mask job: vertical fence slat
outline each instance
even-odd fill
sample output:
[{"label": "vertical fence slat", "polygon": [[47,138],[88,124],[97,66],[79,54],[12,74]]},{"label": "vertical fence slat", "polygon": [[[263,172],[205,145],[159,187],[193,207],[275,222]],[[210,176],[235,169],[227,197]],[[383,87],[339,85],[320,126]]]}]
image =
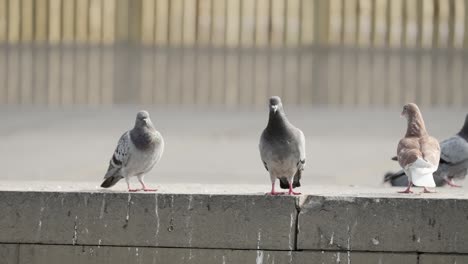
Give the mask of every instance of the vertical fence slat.
[{"label": "vertical fence slat", "polygon": [[385,0],[375,0],[375,7],[374,11],[375,21],[375,26],[373,44],[376,47],[382,47],[386,45],[387,26],[386,19],[387,1]]},{"label": "vertical fence slat", "polygon": [[285,90],[287,90],[287,93],[285,93],[285,100],[293,105],[297,105],[299,102],[299,62],[299,57],[297,53],[286,53],[283,60],[284,64],[283,68],[284,70],[283,85]]},{"label": "vertical fence slat", "polygon": [[330,11],[329,0],[315,0],[314,17],[314,30],[315,34],[314,38],[318,44],[324,45],[328,44],[329,36],[329,31]]},{"label": "vertical fence slat", "polygon": [[7,49],[3,47],[0,47],[0,104],[6,104],[7,102],[7,76],[8,70]]},{"label": "vertical fence slat", "polygon": [[286,23],[285,41],[289,48],[290,47],[295,47],[299,44],[300,36],[300,1],[298,0],[288,0],[286,8],[287,12],[286,11],[287,16]]},{"label": "vertical fence slat", "polygon": [[306,45],[310,45],[314,43],[314,5],[315,0],[302,0],[301,13],[301,44]]},{"label": "vertical fence slat", "polygon": [[147,105],[152,103],[153,94],[154,78],[154,62],[153,53],[149,49],[145,48],[138,51],[142,55],[138,56],[141,58],[139,62],[141,63],[140,71],[141,85],[140,100],[138,101],[143,104]]},{"label": "vertical fence slat", "polygon": [[62,1],[60,0],[49,0],[49,12],[48,19],[49,17],[48,28],[49,32],[48,33],[48,38],[49,44],[55,45],[60,43],[61,39],[61,14],[62,16],[61,7]]},{"label": "vertical fence slat", "polygon": [[196,0],[185,0],[184,4],[183,27],[183,42],[186,47],[193,47],[196,43],[196,18],[197,14],[196,12],[197,8],[196,4],[197,4]]},{"label": "vertical fence slat", "polygon": [[355,44],[356,42],[356,33],[357,29],[356,27],[357,23],[356,8],[357,4],[357,0],[347,0],[343,2],[345,3],[344,7],[345,12],[344,21],[345,19],[344,28],[344,37],[343,41],[345,45],[349,45],[350,46]]},{"label": "vertical fence slat", "polygon": [[21,22],[20,18],[21,14],[20,9],[20,4],[21,2],[17,0],[12,0],[14,1],[9,1],[8,8],[8,42],[11,44],[17,44],[20,40],[20,22]]},{"label": "vertical fence slat", "polygon": [[142,28],[141,26],[142,34],[141,32],[142,37],[141,39],[143,44],[146,45],[152,45],[154,42],[154,35],[155,31],[154,27],[155,23],[154,19],[155,15],[155,0],[142,0]]},{"label": "vertical fence slat", "polygon": [[[329,26],[329,44],[334,45],[340,45],[342,42],[342,33],[343,29],[342,28],[343,22],[342,9],[344,8],[342,5],[342,0],[330,0],[330,14],[329,19],[330,17]],[[334,66],[333,60],[332,58],[332,63]]]},{"label": "vertical fence slat", "polygon": [[255,73],[254,70],[254,56],[247,52],[240,52],[240,61],[239,84],[239,88],[240,90],[239,95],[240,99],[240,104],[244,106],[248,105],[252,105],[254,97],[255,86],[253,86]]},{"label": "vertical fence slat", "polygon": [[74,76],[75,72],[74,65],[74,52],[72,48],[67,48],[62,50],[61,61],[62,68],[61,73],[61,104],[66,106],[74,104]]},{"label": "vertical fence slat", "polygon": [[254,46],[255,41],[254,34],[256,26],[256,15],[255,17],[256,12],[255,7],[256,1],[248,0],[241,0],[242,9],[241,10],[242,17],[240,38],[242,47],[250,47]]},{"label": "vertical fence slat", "polygon": [[428,48],[432,47],[433,32],[434,24],[433,26],[434,11],[434,7],[431,1],[422,1],[422,12],[423,10],[422,17],[422,27],[421,46],[424,48]]},{"label": "vertical fence slat", "polygon": [[169,3],[170,7],[169,28],[169,36],[170,44],[174,45],[175,46],[180,46],[182,43],[182,38],[183,30],[182,32],[183,20],[183,0],[170,0]]},{"label": "vertical fence slat", "polygon": [[193,106],[195,99],[196,80],[195,79],[195,56],[193,51],[185,51],[182,58],[182,71],[181,76],[182,80],[181,91],[181,103],[189,106]]},{"label": "vertical fence slat", "polygon": [[438,0],[439,10],[439,16],[438,33],[437,46],[441,48],[444,48],[448,46],[449,30],[449,15],[450,17],[449,11],[450,13],[449,2],[451,0],[441,0],[443,1]]},{"label": "vertical fence slat", "polygon": [[226,9],[227,7],[226,30],[226,46],[232,48],[238,47],[240,39],[240,23],[241,19],[240,14],[240,0],[227,0],[227,4]]},{"label": "vertical fence slat", "polygon": [[[127,41],[129,36],[129,9],[130,3],[128,2],[133,0],[115,0],[115,15],[116,13],[115,22],[115,37],[117,41]],[[77,1],[80,2],[88,2],[86,1]]]},{"label": "vertical fence slat", "polygon": [[210,102],[211,80],[211,61],[210,54],[203,52],[197,52],[196,76],[196,103],[199,105],[205,105]]},{"label": "vertical fence slat", "polygon": [[[159,105],[163,104],[167,104],[168,92],[168,54],[165,50],[161,51],[157,50],[155,51],[154,62],[155,67],[154,78],[155,82],[154,83],[153,102]],[[204,70],[205,72],[209,72],[205,69]]]},{"label": "vertical fence slat", "polygon": [[238,105],[239,100],[239,59],[238,55],[230,51],[225,57],[226,62],[225,63],[225,105],[228,107],[233,107]]},{"label": "vertical fence slat", "polygon": [[257,0],[256,3],[256,19],[255,38],[255,42],[257,47],[263,47],[268,46],[269,40],[269,8],[270,8],[268,0]]},{"label": "vertical fence slat", "polygon": [[87,50],[84,48],[78,48],[75,52],[75,74],[74,85],[75,89],[74,100],[76,104],[83,105],[87,104],[88,90],[88,59]]},{"label": "vertical fence slat", "polygon": [[182,70],[181,60],[182,58],[180,52],[170,51],[168,59],[169,59],[168,64],[167,83],[168,95],[167,93],[168,99],[168,103],[172,105],[176,105],[179,101],[181,97],[181,68]]},{"label": "vertical fence slat", "polygon": [[[100,47],[91,47],[87,49],[88,61],[88,94],[87,101],[89,105],[99,105],[101,98],[101,85],[100,80],[101,76],[100,57]],[[89,12],[92,13],[92,11]]]},{"label": "vertical fence slat", "polygon": [[169,22],[169,0],[156,0],[156,17],[155,24],[156,22],[155,29],[155,41],[156,45],[158,45],[167,44],[169,40],[168,38]]},{"label": "vertical fence slat", "polygon": [[417,44],[418,32],[418,19],[417,15],[418,9],[417,1],[405,1],[406,8],[406,12],[405,41],[404,46],[410,48],[416,48],[418,43]]},{"label": "vertical fence slat", "polygon": [[299,103],[303,105],[311,105],[313,98],[313,94],[312,90],[314,86],[313,85],[313,77],[314,67],[314,56],[310,53],[304,53],[306,54],[301,54],[300,58],[299,67],[299,94],[300,96]]},{"label": "vertical fence slat", "polygon": [[102,23],[102,1],[100,0],[89,0],[89,38],[88,40],[90,44],[100,44],[101,42]]},{"label": "vertical fence slat", "polygon": [[32,53],[32,49],[27,47],[23,47],[20,54],[21,58],[20,65],[20,100],[21,104],[27,105],[31,105],[33,101],[33,93],[32,89],[33,85],[33,77],[32,60],[33,58]]},{"label": "vertical fence slat", "polygon": [[284,88],[284,57],[283,52],[279,51],[277,52],[273,52],[268,54],[269,59],[268,64],[269,71],[266,77],[268,78],[268,95],[270,96],[277,95],[275,96],[285,97],[283,92]]},{"label": "vertical fence slat", "polygon": [[7,27],[7,13],[8,15],[7,2],[9,0],[0,0],[0,43],[3,43],[7,41],[8,37],[7,32],[8,34]]},{"label": "vertical fence slat", "polygon": [[199,45],[206,46],[210,44],[211,36],[211,25],[212,21],[211,12],[212,5],[211,4],[211,0],[199,0],[198,3],[198,12],[197,35],[197,42]]},{"label": "vertical fence slat", "polygon": [[224,53],[220,52],[214,52],[211,57],[211,82],[210,84],[211,88],[210,95],[211,103],[217,106],[221,106],[224,101],[225,96],[224,92],[225,82],[225,60]]},{"label": "vertical fence slat", "polygon": [[401,46],[402,37],[403,33],[403,24],[402,22],[403,18],[402,14],[403,8],[403,4],[402,0],[391,0],[393,1],[389,1],[390,5],[390,26],[391,24],[389,35],[389,46],[395,48],[397,48]]},{"label": "vertical fence slat", "polygon": [[19,59],[20,61],[20,56],[18,47],[10,47],[8,50],[8,58],[7,81],[7,104],[17,104],[19,101],[19,96],[18,94],[20,82],[20,73],[19,75],[20,70],[19,65],[20,67]]},{"label": "vertical fence slat", "polygon": [[101,84],[102,88],[102,98],[101,103],[108,105],[114,103],[114,77],[115,79],[114,72],[114,47],[105,47],[102,51],[102,80]]},{"label": "vertical fence slat", "polygon": [[259,52],[254,55],[255,59],[254,66],[255,64],[254,73],[255,71],[254,80],[254,85],[255,89],[254,94],[254,104],[258,106],[266,106],[266,99],[268,95],[268,58],[266,54]]},{"label": "vertical fence slat", "polygon": [[84,1],[78,0],[76,2],[76,15],[75,19],[76,35],[76,41],[78,44],[82,44],[87,43],[88,39],[88,15],[89,17],[88,1]]},{"label": "vertical fence slat", "polygon": [[33,39],[33,17],[34,19],[33,12],[33,0],[22,0],[21,3],[21,41],[24,43],[30,43]]},{"label": "vertical fence slat", "polygon": [[48,71],[48,105],[55,106],[59,105],[61,96],[60,93],[60,89],[61,81],[60,83],[61,70],[60,49],[54,48],[48,50],[48,60],[49,64]]},{"label": "vertical fence slat", "polygon": [[453,29],[454,33],[453,40],[453,44],[454,48],[458,49],[462,49],[463,47],[464,32],[464,28],[466,17],[465,8],[465,4],[464,0],[455,0],[455,15]]},{"label": "vertical fence slat", "polygon": [[213,7],[212,12],[212,19],[213,17],[212,26],[212,35],[211,37],[212,45],[216,47],[220,47],[224,45],[225,41],[225,37],[226,21],[225,22],[226,14],[226,0],[217,0],[212,2]]},{"label": "vertical fence slat", "polygon": [[284,0],[272,0],[271,3],[271,38],[270,42],[273,47],[280,47],[284,44],[285,34],[285,25],[286,27],[285,14],[286,4]]},{"label": "vertical fence slat", "polygon": [[[114,44],[115,40],[115,35],[116,13],[116,0],[103,0],[102,21],[102,43],[107,44],[107,45]],[[154,16],[154,11],[153,14]]]},{"label": "vertical fence slat", "polygon": [[33,70],[34,77],[33,78],[34,87],[33,100],[34,104],[39,105],[47,105],[48,99],[48,68],[48,53],[46,47],[39,47],[34,49]]},{"label": "vertical fence slat", "polygon": [[372,0],[360,0],[359,3],[359,23],[358,42],[361,47],[366,47],[370,46],[372,42],[371,37],[372,12]]},{"label": "vertical fence slat", "polygon": [[67,1],[63,1],[63,6],[62,11],[63,15],[62,24],[63,24],[62,29],[62,39],[63,43],[70,44],[74,43],[75,35],[75,16],[74,18],[75,12],[75,0],[65,0]]}]

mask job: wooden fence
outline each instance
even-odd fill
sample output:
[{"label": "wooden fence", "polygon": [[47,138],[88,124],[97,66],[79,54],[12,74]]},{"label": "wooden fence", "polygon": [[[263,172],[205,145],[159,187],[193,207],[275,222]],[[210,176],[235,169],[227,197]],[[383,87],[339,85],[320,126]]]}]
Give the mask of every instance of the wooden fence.
[{"label": "wooden fence", "polygon": [[0,0],[0,104],[78,105],[94,105],[124,103],[187,105],[221,105],[225,106],[252,105],[264,106],[266,97],[274,94],[282,96],[288,103],[302,105],[314,104],[363,106],[382,105],[399,105],[411,101],[425,105],[452,106],[468,106],[468,63],[466,49],[468,45],[468,0]]}]

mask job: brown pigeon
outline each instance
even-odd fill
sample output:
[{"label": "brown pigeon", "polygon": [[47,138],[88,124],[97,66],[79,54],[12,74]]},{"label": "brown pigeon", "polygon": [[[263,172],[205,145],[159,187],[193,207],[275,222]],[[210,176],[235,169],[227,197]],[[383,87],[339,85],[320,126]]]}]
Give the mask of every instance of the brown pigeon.
[{"label": "brown pigeon", "polygon": [[433,174],[438,168],[440,157],[440,148],[438,140],[428,135],[421,113],[417,105],[413,103],[410,103],[404,106],[402,114],[407,120],[407,129],[406,134],[403,139],[401,139],[398,145],[397,152],[398,162],[405,172],[409,179],[407,189],[400,193],[412,193],[410,189],[412,185],[424,187],[424,192],[430,192],[426,187],[435,187],[435,184]]}]

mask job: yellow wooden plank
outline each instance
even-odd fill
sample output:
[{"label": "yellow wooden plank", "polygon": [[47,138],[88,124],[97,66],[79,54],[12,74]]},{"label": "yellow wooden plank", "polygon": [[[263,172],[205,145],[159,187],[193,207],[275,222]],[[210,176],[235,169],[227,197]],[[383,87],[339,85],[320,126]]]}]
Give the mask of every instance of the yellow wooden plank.
[{"label": "yellow wooden plank", "polygon": [[338,45],[342,43],[342,31],[345,29],[342,29],[343,21],[344,18],[342,14],[342,9],[344,8],[342,5],[343,2],[340,0],[330,0],[329,7],[330,5],[329,27],[329,44],[336,45]]},{"label": "yellow wooden plank", "polygon": [[315,14],[314,10],[315,4],[315,0],[302,0],[301,15],[301,43],[305,45],[310,45],[314,43],[314,18]]},{"label": "yellow wooden plank", "polygon": [[61,77],[60,75],[61,83],[61,91],[60,95],[61,99],[61,104],[65,106],[71,106],[74,102],[74,82],[73,84],[74,76],[74,65],[75,63],[74,50],[70,48],[62,50],[61,59]]},{"label": "yellow wooden plank", "polygon": [[[100,65],[100,49],[97,47],[92,47],[88,49],[88,80],[87,103],[90,105],[99,105],[101,101],[101,93],[102,95],[101,89],[102,89],[100,81],[101,75],[101,71],[102,69]],[[89,12],[92,13],[92,11]]]},{"label": "yellow wooden plank", "polygon": [[183,28],[183,41],[184,45],[189,46],[194,46],[196,43],[196,16],[197,4],[196,0],[186,0],[184,1]]},{"label": "yellow wooden plank", "polygon": [[33,0],[22,0],[21,5],[21,39],[23,43],[30,43],[33,39],[33,17],[34,19],[33,12]]},{"label": "yellow wooden plank", "polygon": [[169,36],[170,44],[177,46],[181,45],[182,43],[183,27],[182,29],[183,23],[183,0],[171,0],[170,3],[170,7],[169,30]]},{"label": "yellow wooden plank", "polygon": [[61,7],[62,1],[60,0],[49,0],[49,12],[48,19],[49,17],[48,26],[48,40],[50,44],[59,44],[61,41],[61,16],[62,12],[61,11]]},{"label": "yellow wooden plank", "polygon": [[267,0],[257,0],[256,3],[256,13],[255,36],[255,43],[257,47],[263,47],[268,46],[269,42],[269,1]]},{"label": "yellow wooden plank", "polygon": [[212,7],[212,19],[213,17],[212,26],[212,35],[211,37],[212,45],[218,47],[223,46],[225,42],[226,26],[226,0],[217,0],[212,2],[213,6]]},{"label": "yellow wooden plank", "polygon": [[390,4],[390,25],[391,25],[389,34],[390,38],[389,41],[389,45],[392,47],[399,47],[401,46],[403,27],[402,21],[403,9],[403,1],[401,0],[393,0],[389,2]]},{"label": "yellow wooden plank", "polygon": [[33,101],[33,71],[32,64],[33,60],[32,49],[27,47],[21,49],[21,54],[20,77],[21,79],[20,84],[20,100],[21,104],[31,105]]},{"label": "yellow wooden plank", "polygon": [[315,16],[314,28],[315,34],[314,38],[315,38],[317,42],[323,45],[328,44],[329,36],[329,32],[330,10],[329,0],[316,0],[315,3],[315,8],[316,7],[314,11]]},{"label": "yellow wooden plank", "polygon": [[198,3],[198,12],[197,37],[197,41],[199,45],[205,46],[210,44],[211,40],[211,25],[212,21],[211,14],[211,0],[199,0]]},{"label": "yellow wooden plank", "polygon": [[115,76],[114,71],[114,62],[115,64],[114,55],[114,49],[111,45],[110,47],[106,47],[101,51],[102,55],[102,70],[101,75],[102,91],[101,104],[110,105],[114,103],[114,80]]},{"label": "yellow wooden plank", "polygon": [[434,6],[432,1],[423,1],[422,4],[423,9],[422,16],[422,28],[421,43],[422,47],[427,48],[433,47],[432,46],[432,45],[434,22],[433,17],[434,19]]},{"label": "yellow wooden plank", "polygon": [[67,44],[71,44],[74,43],[75,35],[75,0],[65,0],[61,3],[63,3],[63,9],[62,7],[63,17],[62,22],[63,26],[62,31],[62,42]]},{"label": "yellow wooden plank", "polygon": [[7,6],[7,0],[0,0],[0,43],[8,42],[7,41],[8,38],[7,18],[8,11]]},{"label": "yellow wooden plank", "polygon": [[89,0],[89,43],[95,44],[99,44],[101,42],[102,20],[102,1],[100,0]]},{"label": "yellow wooden plank", "polygon": [[466,17],[465,10],[465,4],[464,0],[455,0],[455,8],[454,29],[453,44],[454,48],[459,49],[463,48],[464,33],[464,29]]},{"label": "yellow wooden plank", "polygon": [[405,35],[406,33],[404,46],[413,48],[417,47],[418,39],[417,41],[418,35],[418,22],[417,11],[418,13],[417,7],[418,9],[417,1],[405,1],[406,9],[406,30]]},{"label": "yellow wooden plank", "polygon": [[464,10],[465,16],[463,33],[463,46],[464,48],[468,48],[468,19],[466,17],[468,14],[468,0],[464,0]]},{"label": "yellow wooden plank", "polygon": [[129,1],[128,22],[128,39],[133,43],[141,43],[141,30],[142,8],[142,4],[141,0],[131,0]]},{"label": "yellow wooden plank", "polygon": [[116,13],[115,22],[115,37],[117,41],[127,41],[129,37],[129,1],[133,1],[131,0],[114,0],[116,1],[115,5],[115,15]]},{"label": "yellow wooden plank", "polygon": [[272,0],[271,3],[271,47],[280,47],[284,45],[285,39],[286,16],[285,15],[286,5],[285,0]]},{"label": "yellow wooden plank", "polygon": [[372,41],[371,37],[372,15],[372,0],[360,0],[359,3],[359,15],[358,19],[359,23],[358,42],[361,47],[367,47],[371,45]]},{"label": "yellow wooden plank", "polygon": [[[346,0],[348,1],[344,1],[344,31],[343,42],[345,45],[349,45],[351,46],[355,44],[357,40],[356,38],[357,34],[357,13],[356,15],[357,0]],[[398,1],[400,0],[395,0]]]},{"label": "yellow wooden plank", "polygon": [[6,88],[7,86],[7,104],[16,104],[20,101],[19,98],[20,76],[20,53],[18,47],[10,47],[7,54],[8,58],[7,81]]},{"label": "yellow wooden plank", "polygon": [[[114,43],[116,38],[116,28],[115,30],[116,22],[116,14],[117,16],[116,9],[116,0],[103,0],[103,12],[102,17],[103,15],[102,25],[103,29],[102,34],[102,43],[109,45]],[[154,16],[154,11],[153,14]]]},{"label": "yellow wooden plank", "polygon": [[153,97],[154,75],[154,60],[152,52],[147,49],[143,49],[145,50],[140,50],[140,61],[139,74],[141,79],[139,80],[140,86],[140,103],[148,105],[153,103]]},{"label": "yellow wooden plank", "polygon": [[154,19],[155,17],[155,0],[142,0],[142,28],[141,39],[143,44],[147,45],[151,45],[154,43],[155,23]]},{"label": "yellow wooden plank", "polygon": [[10,1],[8,5],[8,42],[11,44],[15,44],[19,42],[20,40],[20,15],[21,17],[20,8],[20,4],[21,2],[17,0],[13,0],[15,1]]},{"label": "yellow wooden plank", "polygon": [[55,106],[59,105],[61,100],[60,95],[61,91],[61,84],[60,80],[61,72],[62,66],[61,68],[60,52],[60,48],[56,47],[49,49],[48,54],[48,98],[47,102],[49,106]]},{"label": "yellow wooden plank", "polygon": [[439,10],[439,14],[438,35],[438,40],[437,40],[439,48],[445,48],[448,46],[449,34],[449,1],[447,0],[438,0]]},{"label": "yellow wooden plank", "polygon": [[255,5],[256,1],[248,0],[239,0],[243,2],[241,2],[242,10],[241,9],[242,14],[240,34],[240,38],[241,46],[246,47],[250,47],[254,46],[255,40],[254,35],[256,18],[255,20]]},{"label": "yellow wooden plank", "polygon": [[299,44],[300,36],[300,0],[289,0],[287,1],[286,12],[286,32],[285,37],[286,45],[290,47],[294,47],[298,45]]},{"label": "yellow wooden plank", "polygon": [[88,48],[78,48],[75,52],[75,71],[74,88],[75,86],[74,102],[79,105],[83,105],[87,104],[88,90]]},{"label": "yellow wooden plank", "polygon": [[[154,84],[153,101],[159,105],[163,104],[167,104],[168,92],[168,73],[167,75],[168,69],[168,55],[166,51],[160,51],[156,50],[156,53],[154,59],[155,68],[154,77],[155,82]],[[205,67],[204,71],[209,73],[206,69]]]},{"label": "yellow wooden plank", "polygon": [[240,19],[241,21],[240,12],[240,0],[227,0],[227,7],[226,7],[228,11],[227,13],[226,24],[226,46],[233,48],[238,47],[240,40]]},{"label": "yellow wooden plank", "polygon": [[195,72],[196,74],[195,67],[196,64],[194,51],[187,51],[183,54],[182,61],[182,69],[181,76],[182,80],[181,91],[181,104],[189,106],[193,106],[195,102],[195,95],[196,97],[195,91],[196,85]]},{"label": "yellow wooden plank", "polygon": [[48,9],[47,0],[35,0],[34,11],[34,38],[36,43],[44,43],[47,41],[48,27],[47,22],[48,24]]},{"label": "yellow wooden plank", "polygon": [[169,16],[169,0],[156,0],[156,4],[155,37],[155,43],[160,45],[169,43],[168,42]]},{"label": "yellow wooden plank", "polygon": [[47,51],[48,47],[36,47],[34,50],[33,68],[34,78],[34,89],[33,98],[34,104],[39,105],[47,105],[47,100],[48,100],[47,96],[48,88],[47,80],[48,76],[48,55]]},{"label": "yellow wooden plank", "polygon": [[76,38],[76,42],[80,44],[87,43],[88,41],[88,24],[89,8],[88,1],[77,0],[76,3],[76,18],[75,22]]},{"label": "yellow wooden plank", "polygon": [[385,0],[375,0],[375,10],[374,17],[375,15],[374,24],[375,22],[374,29],[373,44],[377,47],[382,47],[386,45],[387,26],[386,11],[388,7],[387,6],[387,1]]}]

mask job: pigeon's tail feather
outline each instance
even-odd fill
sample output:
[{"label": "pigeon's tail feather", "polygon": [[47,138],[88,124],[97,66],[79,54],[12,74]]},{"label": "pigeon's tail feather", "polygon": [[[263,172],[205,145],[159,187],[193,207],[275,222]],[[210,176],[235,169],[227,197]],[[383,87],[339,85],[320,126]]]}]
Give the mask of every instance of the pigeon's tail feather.
[{"label": "pigeon's tail feather", "polygon": [[123,178],[119,176],[109,176],[111,177],[107,177],[101,185],[102,188],[108,188],[113,186],[121,179]]},{"label": "pigeon's tail feather", "polygon": [[395,172],[389,172],[385,174],[384,178],[384,182],[391,182],[389,183],[393,186],[407,186],[408,184],[408,179],[406,176],[405,172],[402,170],[399,171],[394,173]]},{"label": "pigeon's tail feather", "polygon": [[287,179],[288,178],[282,178],[278,179],[280,180],[280,188],[285,189],[289,189],[289,183]]},{"label": "pigeon's tail feather", "polygon": [[[294,188],[299,187],[301,186],[300,182],[302,170],[298,170],[294,176],[292,186]],[[288,178],[280,178],[280,188],[285,189],[289,189],[289,183],[287,179]]]}]

